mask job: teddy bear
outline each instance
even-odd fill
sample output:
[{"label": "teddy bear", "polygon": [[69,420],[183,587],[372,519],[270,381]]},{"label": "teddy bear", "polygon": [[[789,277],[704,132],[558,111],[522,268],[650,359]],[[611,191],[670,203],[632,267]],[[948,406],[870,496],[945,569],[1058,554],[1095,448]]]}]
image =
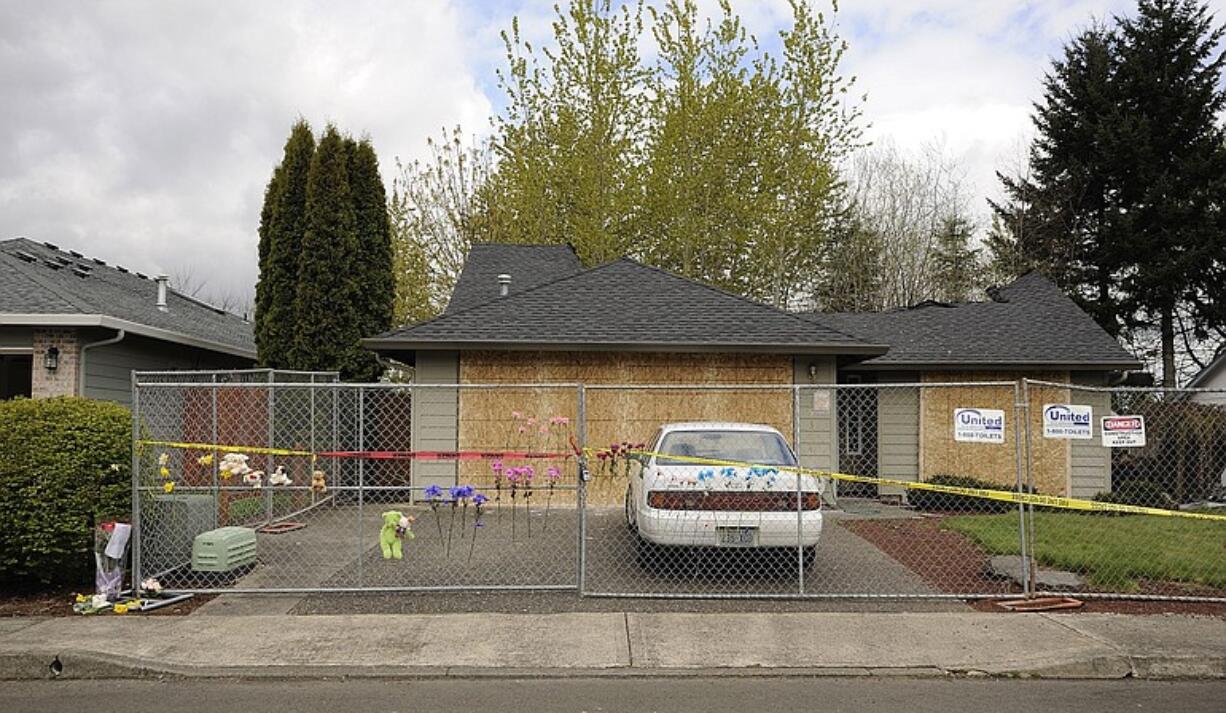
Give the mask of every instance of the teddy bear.
[{"label": "teddy bear", "polygon": [[327,491],[327,487],[325,477],[325,473],[321,470],[315,470],[312,475],[312,479],[310,488],[313,493],[322,494]]},{"label": "teddy bear", "polygon": [[246,476],[250,474],[251,470],[247,463],[248,459],[248,455],[237,453],[227,453],[222,458],[219,464],[219,474],[223,479],[227,479],[233,476],[238,476],[243,478],[246,483]]},{"label": "teddy bear", "polygon": [[269,477],[269,485],[276,486],[290,485],[292,480],[285,470],[284,466],[277,466],[274,472]]},{"label": "teddy bear", "polygon": [[256,470],[254,471],[250,471],[243,475],[243,482],[249,485],[254,489],[261,489],[264,475],[264,471]]},{"label": "teddy bear", "polygon": [[403,559],[403,539],[413,539],[415,536],[411,530],[411,525],[415,518],[405,516],[401,511],[384,511],[382,515],[383,524],[380,533],[380,545],[384,559]]}]

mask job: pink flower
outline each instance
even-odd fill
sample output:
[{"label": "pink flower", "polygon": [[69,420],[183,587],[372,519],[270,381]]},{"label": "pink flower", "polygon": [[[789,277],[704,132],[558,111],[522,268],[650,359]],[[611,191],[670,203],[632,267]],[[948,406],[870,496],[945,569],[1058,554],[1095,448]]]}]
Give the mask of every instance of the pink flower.
[{"label": "pink flower", "polygon": [[491,463],[491,468],[494,473],[500,473],[503,469],[503,465],[500,460],[496,460]]},{"label": "pink flower", "polygon": [[549,430],[548,426],[542,425],[539,429],[539,433],[544,434],[548,434]]},{"label": "pink flower", "polygon": [[518,411],[512,411],[511,414],[512,418],[518,420],[522,418],[522,414]]},{"label": "pink flower", "polygon": [[518,429],[518,433],[523,434],[526,432],[526,428],[524,426],[520,426]]},{"label": "pink flower", "polygon": [[531,481],[535,475],[535,471],[534,467],[530,465],[526,465],[520,470],[526,481]]},{"label": "pink flower", "polygon": [[617,453],[620,447],[618,443],[613,443],[610,448],[609,451],[614,454]]},{"label": "pink flower", "polygon": [[570,421],[569,417],[562,416],[557,418],[559,418],[559,419],[558,423],[562,425],[568,425]]},{"label": "pink flower", "polygon": [[546,473],[548,478],[552,481],[558,481],[561,477],[561,473],[560,469],[554,466],[548,468]]},{"label": "pink flower", "polygon": [[534,417],[530,417],[526,419],[526,424],[529,426],[534,426],[536,423],[536,418]]}]

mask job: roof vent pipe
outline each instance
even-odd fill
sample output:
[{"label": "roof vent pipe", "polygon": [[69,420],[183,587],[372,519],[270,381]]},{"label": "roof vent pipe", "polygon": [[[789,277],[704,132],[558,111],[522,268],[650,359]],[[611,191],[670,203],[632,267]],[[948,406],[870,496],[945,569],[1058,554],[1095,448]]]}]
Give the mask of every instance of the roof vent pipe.
[{"label": "roof vent pipe", "polygon": [[159,310],[164,312],[168,311],[167,296],[168,275],[159,275],[155,278],[157,283],[157,300],[156,305]]},{"label": "roof vent pipe", "polygon": [[511,282],[511,276],[505,273],[497,275],[497,282],[499,286],[499,296],[504,297],[508,295]]}]

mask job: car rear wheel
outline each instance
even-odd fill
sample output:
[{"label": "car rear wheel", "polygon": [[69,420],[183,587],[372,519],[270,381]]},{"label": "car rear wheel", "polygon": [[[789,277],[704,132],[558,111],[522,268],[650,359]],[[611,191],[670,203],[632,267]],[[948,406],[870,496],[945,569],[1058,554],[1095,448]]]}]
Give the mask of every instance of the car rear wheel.
[{"label": "car rear wheel", "polygon": [[637,535],[637,528],[634,503],[631,489],[627,488],[625,499],[624,514],[627,527],[631,533]]}]

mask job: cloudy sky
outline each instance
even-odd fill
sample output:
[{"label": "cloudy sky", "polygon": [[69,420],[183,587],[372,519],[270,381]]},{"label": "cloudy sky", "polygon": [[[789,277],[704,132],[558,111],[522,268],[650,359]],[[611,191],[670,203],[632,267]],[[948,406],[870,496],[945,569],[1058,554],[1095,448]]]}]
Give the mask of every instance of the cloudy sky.
[{"label": "cloudy sky", "polygon": [[[395,158],[420,157],[428,137],[453,124],[482,135],[500,103],[493,73],[503,57],[499,34],[517,14],[529,37],[546,35],[553,0],[377,0],[357,2],[90,2],[4,0],[0,10],[0,239],[21,235],[66,246],[149,273],[191,274],[212,293],[253,293],[257,217],[263,189],[292,122],[300,114],[318,128],[328,121],[374,140],[388,179]],[[1049,59],[1079,25],[1131,8],[1132,0],[842,0],[837,23],[851,45],[846,64],[868,96],[865,112],[872,139],[890,139],[905,149],[938,142],[964,166],[977,211],[995,189],[992,168],[1014,162],[1027,135],[1030,107]],[[751,32],[771,38],[790,18],[786,0],[733,0]],[[1215,13],[1226,19],[1226,0],[1211,0]]]}]

